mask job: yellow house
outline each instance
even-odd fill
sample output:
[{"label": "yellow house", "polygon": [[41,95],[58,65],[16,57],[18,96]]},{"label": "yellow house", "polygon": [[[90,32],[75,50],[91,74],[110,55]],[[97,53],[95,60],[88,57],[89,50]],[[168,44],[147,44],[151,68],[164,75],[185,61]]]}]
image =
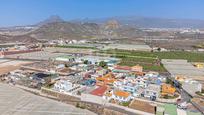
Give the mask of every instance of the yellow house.
[{"label": "yellow house", "polygon": [[165,95],[174,95],[176,91],[176,88],[169,84],[163,84],[162,87],[162,93],[160,94]]}]

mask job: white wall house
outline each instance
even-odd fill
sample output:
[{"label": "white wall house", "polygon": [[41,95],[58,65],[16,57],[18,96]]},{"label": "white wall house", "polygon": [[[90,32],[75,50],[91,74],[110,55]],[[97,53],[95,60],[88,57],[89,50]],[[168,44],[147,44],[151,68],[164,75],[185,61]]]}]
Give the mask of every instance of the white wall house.
[{"label": "white wall house", "polygon": [[158,98],[160,96],[161,86],[159,85],[153,84],[149,84],[146,89],[145,89],[143,94],[145,95],[143,96],[149,98],[152,97]]},{"label": "white wall house", "polygon": [[78,84],[74,84],[68,81],[64,80],[59,80],[61,81],[57,81],[54,85],[54,90],[56,90],[60,92],[71,92],[75,90],[76,89],[80,88],[80,85]]},{"label": "white wall house", "polygon": [[143,76],[139,76],[137,77],[135,82],[137,86],[144,88],[145,88],[149,85],[148,84],[147,78],[146,78]]},{"label": "white wall house", "polygon": [[127,102],[131,100],[133,98],[129,92],[121,91],[122,90],[118,90],[116,91],[112,91],[107,93],[102,97],[107,100],[113,99],[116,100],[120,102]]},{"label": "white wall house", "polygon": [[130,101],[132,97],[130,93],[129,92],[121,91],[114,91],[112,97],[114,99],[119,101],[120,102],[126,102]]}]

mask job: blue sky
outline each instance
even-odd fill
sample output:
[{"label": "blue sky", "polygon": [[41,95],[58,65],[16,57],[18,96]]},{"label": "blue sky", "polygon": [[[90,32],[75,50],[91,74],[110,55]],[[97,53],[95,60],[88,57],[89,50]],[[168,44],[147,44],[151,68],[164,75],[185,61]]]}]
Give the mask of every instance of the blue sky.
[{"label": "blue sky", "polygon": [[0,0],[0,26],[8,26],[21,25],[34,24],[47,18],[51,15],[58,15],[64,19],[68,20],[80,18],[100,18],[104,17],[123,16],[143,16],[150,17],[173,18],[181,18],[200,19],[204,20],[204,0]]}]

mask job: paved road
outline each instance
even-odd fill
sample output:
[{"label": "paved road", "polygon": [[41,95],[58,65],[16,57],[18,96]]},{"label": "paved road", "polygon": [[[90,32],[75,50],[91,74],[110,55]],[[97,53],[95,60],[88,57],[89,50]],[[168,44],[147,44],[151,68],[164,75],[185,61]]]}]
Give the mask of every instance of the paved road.
[{"label": "paved road", "polygon": [[[191,102],[191,100],[192,98],[184,89],[180,88],[176,88],[177,90],[181,95],[181,103],[184,102]],[[192,105],[194,112],[202,112],[200,111],[193,105]],[[182,111],[180,110],[179,110],[180,112]],[[192,104],[193,103],[191,103],[191,104]],[[187,108],[187,110],[188,110],[188,109]],[[177,111],[178,111],[178,110],[177,109]],[[184,113],[184,115],[185,115],[185,114]]]},{"label": "paved road", "polygon": [[191,97],[182,89],[177,88],[177,92],[178,90],[181,95],[181,99],[182,97],[181,102],[186,102],[184,101],[189,102],[191,99]]},{"label": "paved road", "polygon": [[5,84],[0,83],[0,114],[3,115],[92,115],[96,114],[87,110],[77,108],[71,105],[66,104],[56,101],[42,97],[34,95],[12,86]]}]

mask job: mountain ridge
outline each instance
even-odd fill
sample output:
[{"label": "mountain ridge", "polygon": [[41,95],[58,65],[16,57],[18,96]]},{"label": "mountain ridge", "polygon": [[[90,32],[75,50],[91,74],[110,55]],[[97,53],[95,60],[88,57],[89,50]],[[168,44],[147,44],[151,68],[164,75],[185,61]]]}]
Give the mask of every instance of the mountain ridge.
[{"label": "mountain ridge", "polygon": [[[31,26],[19,26],[0,29],[0,39],[6,39],[13,40],[15,36],[16,38],[25,40],[27,36],[31,42],[31,38],[35,39],[34,41],[42,39],[48,39],[46,40],[55,39],[105,39],[110,39],[137,38],[142,38],[145,36],[158,36],[158,35],[163,37],[174,36],[178,36],[185,37],[187,36],[179,35],[175,35],[175,33],[170,33],[166,32],[166,33],[156,32],[150,33],[152,32],[145,32],[141,30],[148,27],[148,28],[152,27],[152,28],[156,27],[160,28],[164,27],[170,27],[174,28],[176,27],[180,28],[185,26],[182,25],[185,25],[187,27],[195,27],[197,26],[204,27],[204,21],[202,20],[199,21],[195,23],[196,20],[185,20],[183,23],[183,20],[166,19],[135,17],[136,18],[126,17],[119,17],[111,18],[96,20],[91,19],[79,20],[66,21],[61,18],[62,17],[56,16],[50,16],[49,18],[43,21]],[[160,25],[159,27],[157,26]]]},{"label": "mountain ridge", "polygon": [[133,16],[115,16],[117,17],[112,17],[96,19],[87,19],[87,18],[83,20],[84,19],[78,20],[72,20],[72,22],[77,22],[75,21],[82,22],[91,22],[95,23],[102,24],[108,21],[109,20],[113,20],[113,19],[118,21],[122,24],[125,25],[129,25],[134,27],[145,28],[204,28],[204,20],[198,19],[177,19],[165,18],[151,17]]},{"label": "mountain ridge", "polygon": [[51,23],[60,22],[64,22],[64,21],[60,16],[56,15],[51,15],[51,16],[44,20],[36,24],[37,26],[41,26]]}]

